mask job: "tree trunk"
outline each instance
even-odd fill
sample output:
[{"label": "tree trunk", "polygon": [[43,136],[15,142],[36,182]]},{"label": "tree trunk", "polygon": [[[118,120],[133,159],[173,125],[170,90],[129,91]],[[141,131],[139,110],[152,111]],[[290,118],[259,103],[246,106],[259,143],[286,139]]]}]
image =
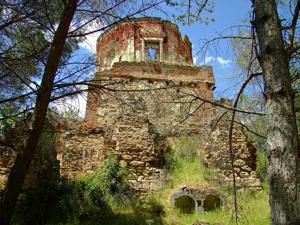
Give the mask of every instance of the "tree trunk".
[{"label": "tree trunk", "polygon": [[24,150],[17,155],[16,160],[12,168],[8,178],[7,184],[5,188],[3,197],[0,204],[0,225],[9,225],[16,203],[18,196],[20,192],[29,167],[34,155],[39,138],[42,130],[48,107],[53,86],[53,83],[58,66],[59,61],[62,55],[69,28],[77,6],[77,0],[69,0],[64,8],[58,28],[54,35],[54,37],[44,72],[40,88],[37,96],[34,113],[35,117],[32,130],[29,135]]},{"label": "tree trunk", "polygon": [[289,60],[284,45],[280,22],[277,12],[277,8],[275,0],[253,0],[255,17],[253,24],[257,34],[260,52],[259,59],[262,66],[266,82],[266,110],[268,123],[267,140],[268,172],[268,178],[270,191],[269,196],[269,200],[271,211],[271,225],[286,225],[295,220],[300,214],[299,175],[300,177],[299,166],[299,147],[294,105],[294,96],[291,84],[289,69]]}]

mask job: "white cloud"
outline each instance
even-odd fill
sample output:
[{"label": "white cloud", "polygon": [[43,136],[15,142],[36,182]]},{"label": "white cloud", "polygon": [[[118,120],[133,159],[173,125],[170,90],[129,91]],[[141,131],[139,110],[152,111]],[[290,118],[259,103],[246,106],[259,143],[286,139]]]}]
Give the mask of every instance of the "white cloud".
[{"label": "white cloud", "polygon": [[206,56],[204,60],[204,64],[207,64],[215,61],[215,57],[211,56]]},{"label": "white cloud", "polygon": [[84,41],[80,43],[80,46],[84,48],[85,48],[91,52],[95,54],[96,52],[96,44],[97,40],[100,35],[100,33],[98,32],[94,33],[93,33],[86,36]]},{"label": "white cloud", "polygon": [[193,64],[197,64],[198,58],[199,57],[195,56],[193,58]]},{"label": "white cloud", "polygon": [[70,111],[75,112],[77,113],[79,117],[84,118],[86,109],[86,101],[87,93],[84,92],[84,93],[76,95],[71,98],[64,98],[57,101],[56,100],[54,104],[58,111],[58,112],[63,113]]},{"label": "white cloud", "polygon": [[[96,45],[98,37],[104,32],[102,31],[97,31],[99,32],[95,32],[87,35],[85,35],[84,39],[85,37],[84,41],[79,44],[81,48],[82,47],[85,48],[92,53],[96,54]],[[89,24],[88,26],[84,28],[83,32],[86,33],[92,32],[98,30],[105,25],[103,22],[103,24],[98,21],[94,21],[90,23]]]},{"label": "white cloud", "polygon": [[210,56],[206,56],[203,62],[203,64],[217,63],[218,64],[223,67],[225,67],[232,63],[232,60],[228,59],[224,59],[223,57],[217,56],[219,57]]},{"label": "white cloud", "polygon": [[232,61],[229,59],[225,59],[221,57],[217,57],[216,59],[218,63],[224,66],[225,66],[229,65]]}]

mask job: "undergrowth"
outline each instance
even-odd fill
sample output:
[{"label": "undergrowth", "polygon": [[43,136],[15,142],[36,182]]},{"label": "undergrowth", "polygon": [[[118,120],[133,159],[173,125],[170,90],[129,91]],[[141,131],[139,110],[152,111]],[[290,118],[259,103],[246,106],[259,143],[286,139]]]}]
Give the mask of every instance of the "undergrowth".
[{"label": "undergrowth", "polygon": [[97,224],[110,225],[119,224],[138,225],[145,222],[147,214],[137,212],[137,208],[140,207],[138,202],[132,194],[131,190],[125,179],[126,169],[119,167],[117,157],[111,156],[107,161],[103,169],[98,171],[94,175],[82,177],[75,181],[69,181],[63,178],[57,181],[43,184],[36,189],[27,192],[25,199],[19,202],[12,224],[21,225],[39,225],[46,224],[50,225],[59,224],[71,225],[79,224],[88,225]]},{"label": "undergrowth", "polygon": [[[237,223],[233,220],[231,211],[232,203],[233,202],[231,188],[226,187],[217,183],[213,182],[208,178],[212,178],[216,176],[214,171],[205,167],[203,161],[203,151],[199,147],[198,141],[193,137],[186,137],[174,140],[172,150],[167,154],[172,154],[172,156],[167,156],[173,160],[168,160],[169,163],[173,163],[173,165],[169,166],[172,179],[170,181],[161,191],[152,197],[158,200],[164,207],[165,212],[162,219],[164,225],[191,225],[197,221],[207,221],[211,225],[234,225],[238,224],[243,225],[262,225],[269,224],[269,215],[268,196],[267,189],[259,192],[238,192],[238,212],[239,218]],[[222,192],[227,197],[227,204],[219,209],[213,211],[205,212],[201,214],[185,214],[173,208],[170,204],[170,194],[180,186],[188,184],[197,184],[201,186],[208,186],[216,189]],[[265,160],[260,157],[259,168],[264,167]],[[262,187],[267,187],[264,183]]]},{"label": "undergrowth", "polygon": [[[142,200],[135,197],[132,191],[124,178],[127,172],[126,170],[118,166],[118,161],[116,157],[111,156],[103,169],[91,176],[86,176],[72,182],[62,179],[56,182],[45,185],[34,191],[27,193],[27,198],[19,204],[18,211],[14,218],[14,224],[23,225],[38,225],[45,224],[52,225],[56,224],[67,225],[147,225],[147,220],[151,220],[153,225],[191,225],[197,221],[206,221],[213,225],[232,225],[236,224],[245,225],[262,225],[269,224],[269,216],[268,195],[266,190],[259,192],[250,192],[238,193],[238,210],[239,219],[237,224],[232,218],[231,208],[232,206],[232,194],[230,189],[216,183],[212,183],[210,178],[215,176],[214,172],[204,166],[203,159],[203,151],[201,150],[199,142],[196,137],[186,137],[173,140],[172,146],[166,154],[166,168],[168,168],[170,175],[170,180],[160,192],[153,194]],[[179,186],[194,184],[202,186],[208,186],[216,189],[222,192],[227,198],[227,205],[216,210],[199,214],[184,214],[170,206],[170,196]],[[263,167],[264,159],[260,159],[259,169]]]}]

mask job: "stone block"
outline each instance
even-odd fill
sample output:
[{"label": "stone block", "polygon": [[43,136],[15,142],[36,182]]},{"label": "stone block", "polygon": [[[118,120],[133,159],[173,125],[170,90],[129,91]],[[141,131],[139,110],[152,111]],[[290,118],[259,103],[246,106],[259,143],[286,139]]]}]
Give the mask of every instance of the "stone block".
[{"label": "stone block", "polygon": [[246,178],[250,176],[248,172],[242,171],[239,173],[239,176],[242,178]]},{"label": "stone block", "polygon": [[238,159],[239,160],[235,160],[233,164],[235,165],[233,166],[240,167],[241,167],[245,165],[246,163],[244,160]]},{"label": "stone block", "polygon": [[250,173],[252,170],[249,166],[245,165],[241,167],[242,170]]},{"label": "stone block", "polygon": [[126,154],[128,155],[121,155],[121,158],[125,160],[126,161],[130,161],[134,158],[132,157],[134,156],[130,155]]},{"label": "stone block", "polygon": [[151,182],[150,180],[150,185],[149,189],[152,191],[157,191],[161,189],[163,184],[161,181],[152,180]]},{"label": "stone block", "polygon": [[119,166],[123,168],[126,167],[127,167],[127,162],[123,160],[120,160],[119,162]]},{"label": "stone block", "polygon": [[145,166],[145,162],[139,161],[132,161],[131,160],[130,165],[134,167],[143,168]]}]

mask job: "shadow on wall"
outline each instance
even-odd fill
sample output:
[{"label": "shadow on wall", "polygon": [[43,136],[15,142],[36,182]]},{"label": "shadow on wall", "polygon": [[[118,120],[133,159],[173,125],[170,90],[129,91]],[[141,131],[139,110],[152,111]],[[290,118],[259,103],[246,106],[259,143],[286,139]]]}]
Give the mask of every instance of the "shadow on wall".
[{"label": "shadow on wall", "polygon": [[[52,181],[58,179],[60,175],[59,171],[60,169],[59,162],[57,158],[56,144],[57,142],[55,127],[47,118],[46,120],[40,138],[38,142],[36,151],[34,155],[25,179],[23,186],[23,190],[27,189],[36,188],[42,183]],[[0,192],[4,189],[6,184],[8,175],[13,165],[18,152],[22,152],[25,143],[30,131],[32,124],[32,120],[31,122],[32,115],[28,113],[26,120],[17,122],[14,127],[10,127],[5,130],[4,137],[5,141],[12,144],[12,149],[5,146],[0,146]]]}]

